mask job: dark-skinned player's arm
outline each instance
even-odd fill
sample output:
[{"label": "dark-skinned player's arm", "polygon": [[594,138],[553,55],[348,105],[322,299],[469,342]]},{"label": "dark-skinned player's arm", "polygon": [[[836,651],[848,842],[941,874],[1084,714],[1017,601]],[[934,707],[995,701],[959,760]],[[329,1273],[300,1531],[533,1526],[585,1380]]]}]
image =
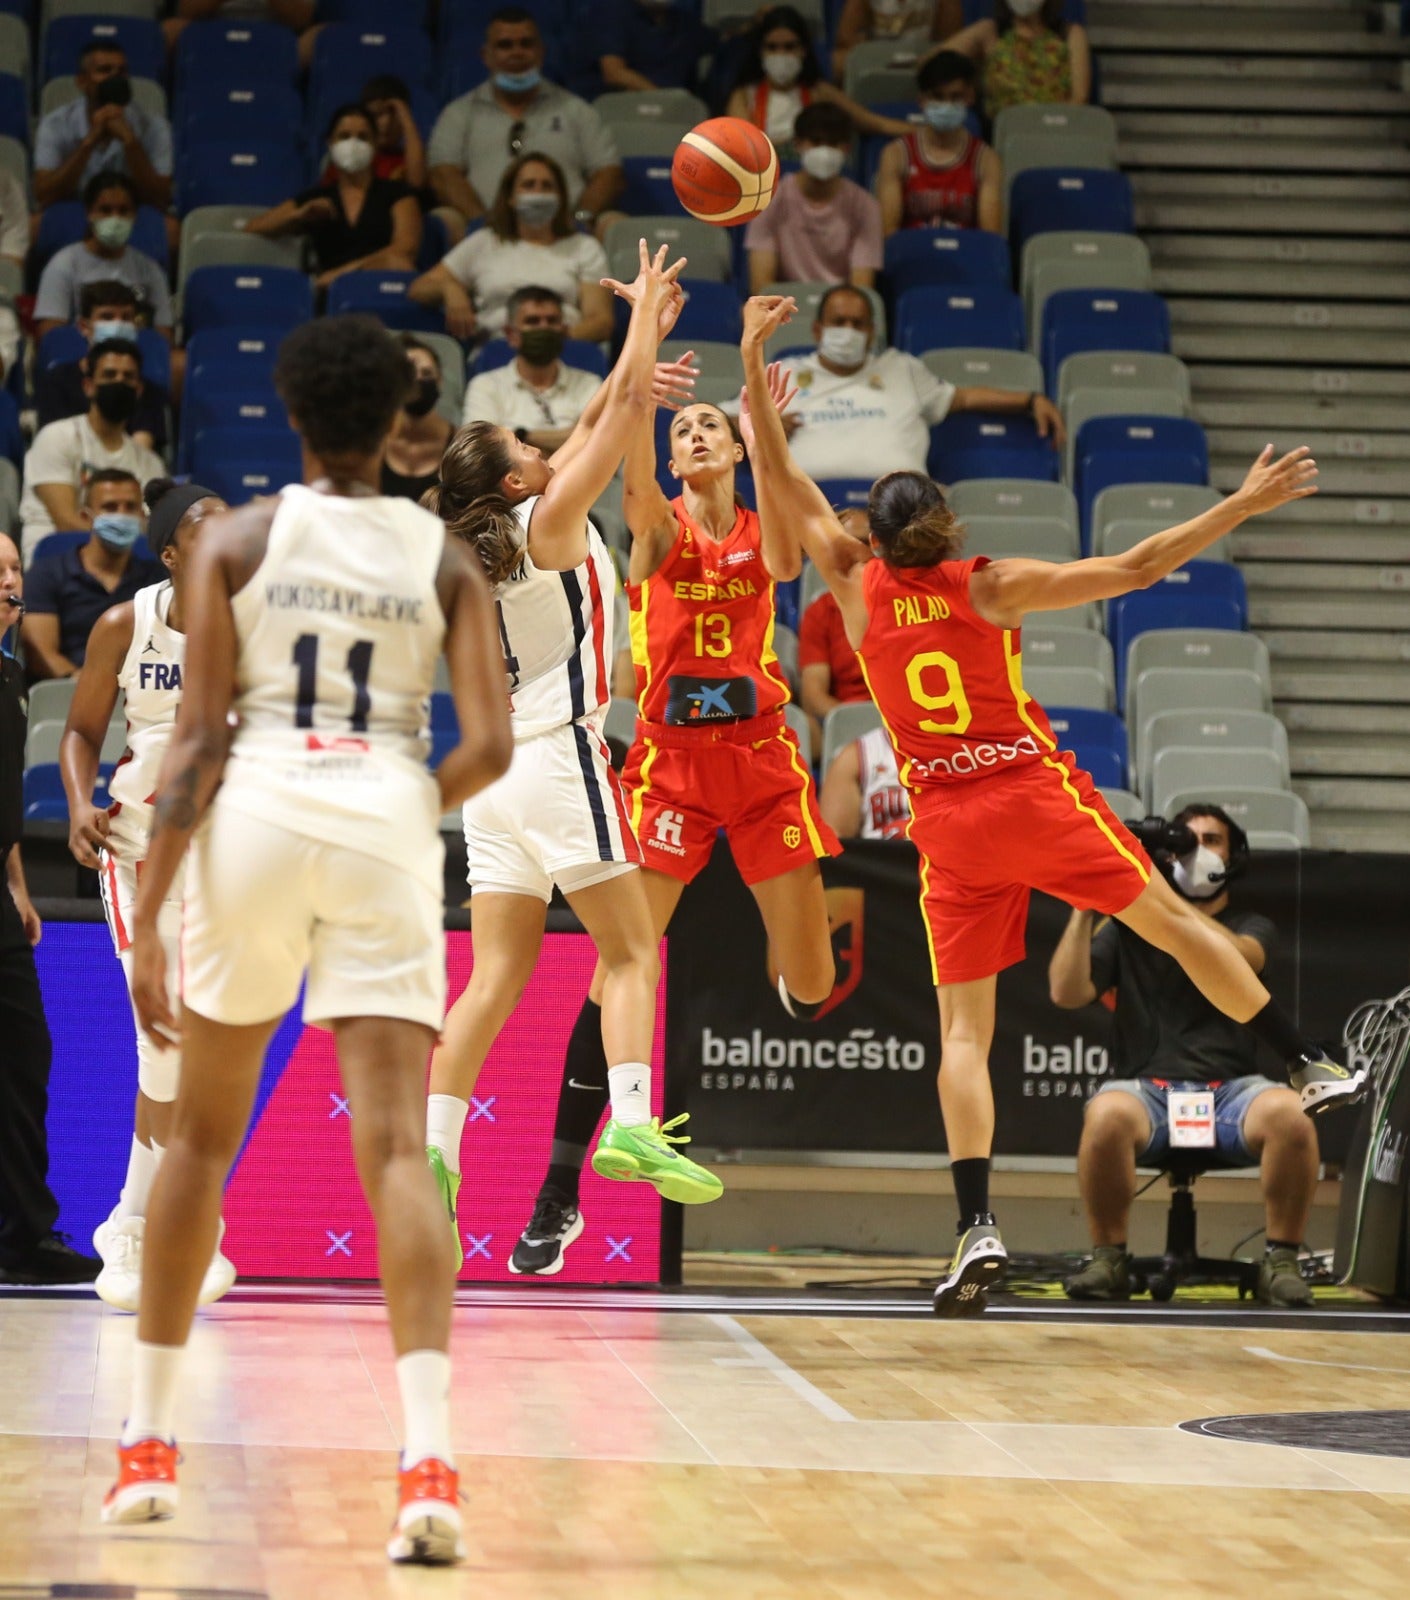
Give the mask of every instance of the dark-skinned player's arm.
[{"label": "dark-skinned player's arm", "polygon": [[105,847],[109,826],[108,811],[94,805],[92,798],[100,767],[101,749],[118,695],[117,677],[132,640],[135,608],[129,600],[107,610],[93,626],[59,746],[59,763],[68,805],[70,826],[69,849],[81,866],[96,868],[100,865],[97,852]]},{"label": "dark-skinned player's arm", "polygon": [[[858,542],[847,535],[818,486],[798,466],[790,453],[782,417],[763,350],[770,334],[791,319],[797,303],[785,296],[754,296],[744,306],[745,329],[741,344],[751,437],[750,450],[762,529],[787,529],[819,571],[839,606],[850,642],[855,648],[865,634],[867,618],[860,577],[868,554]],[[765,560],[775,571],[766,551]]]},{"label": "dark-skinned player's arm", "polygon": [[1120,555],[1055,564],[1025,559],[1002,559],[974,571],[970,581],[970,600],[978,614],[995,626],[1012,629],[1028,613],[1064,609],[1149,587],[1201,553],[1247,519],[1316,493],[1317,467],[1305,445],[1273,461],[1273,445],[1267,445],[1254,462],[1241,486],[1212,509],[1186,522],[1146,538]]},{"label": "dark-skinned player's arm", "polygon": [[507,771],[513,752],[504,661],[490,588],[477,557],[468,545],[448,534],[435,584],[447,625],[444,650],[461,737],[435,770],[442,813],[456,808]]}]

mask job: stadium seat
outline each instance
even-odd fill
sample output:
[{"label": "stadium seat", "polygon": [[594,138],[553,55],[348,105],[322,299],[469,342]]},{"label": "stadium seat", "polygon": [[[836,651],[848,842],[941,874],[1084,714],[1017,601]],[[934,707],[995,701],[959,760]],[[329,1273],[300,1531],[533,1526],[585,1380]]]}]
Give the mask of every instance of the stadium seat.
[{"label": "stadium seat", "polygon": [[710,113],[705,103],[689,91],[679,88],[632,91],[619,90],[598,95],[593,102],[593,107],[604,124],[615,133],[621,127],[639,123],[652,124],[672,124],[683,121],[688,129],[708,117]]},{"label": "stadium seat", "polygon": [[1083,268],[1087,275],[1083,281],[1064,285],[1053,282],[1050,287],[1108,286],[1104,280],[1111,274],[1138,271],[1145,274],[1149,288],[1150,256],[1146,244],[1135,235],[1065,228],[1032,236],[1025,244],[1020,258],[1018,287],[1027,305],[1038,288],[1043,275],[1052,269]]},{"label": "stadium seat", "polygon": [[287,330],[311,319],[313,312],[313,297],[309,277],[290,268],[264,268],[209,266],[198,269],[187,281],[183,304],[183,320],[187,339],[215,329]]},{"label": "stadium seat", "polygon": [[957,285],[1009,286],[1013,274],[1007,243],[997,235],[977,230],[941,229],[902,229],[885,240],[884,273],[888,296],[894,308],[899,296],[910,289],[931,285]]},{"label": "stadium seat", "polygon": [[1091,519],[1094,548],[1106,524],[1134,520],[1156,522],[1168,527],[1190,519],[1218,504],[1222,497],[1216,490],[1201,484],[1148,482],[1117,484],[1102,490],[1093,505]]},{"label": "stadium seat", "polygon": [[1286,787],[1290,781],[1290,763],[1287,733],[1283,723],[1274,715],[1262,711],[1193,709],[1160,712],[1148,718],[1136,785],[1149,805],[1153,801],[1152,785],[1157,757],[1165,748],[1196,749],[1265,749],[1273,752],[1281,764],[1281,785]]},{"label": "stadium seat", "polygon": [[805,557],[801,577],[801,587],[799,613],[800,619],[811,604],[827,591],[827,583],[819,569]]},{"label": "stadium seat", "polygon": [[1287,787],[1286,765],[1276,752],[1268,749],[1209,748],[1202,747],[1168,747],[1156,753],[1150,763],[1149,791],[1155,813],[1165,814],[1172,797],[1202,787],[1207,795],[1222,796],[1225,787],[1274,790]]},{"label": "stadium seat", "polygon": [[837,510],[856,508],[865,510],[868,505],[873,479],[824,479],[818,481],[818,486],[830,505]]},{"label": "stadium seat", "polygon": [[616,204],[629,215],[662,215],[670,217],[683,217],[687,215],[676,197],[671,178],[671,163],[669,157],[637,155],[624,158],[622,162],[625,179],[624,191]]},{"label": "stadium seat", "polygon": [[62,75],[76,75],[82,52],[94,41],[114,44],[124,51],[129,71],[133,76],[159,80],[165,76],[165,44],[160,28],[151,18],[115,15],[75,15],[55,18],[44,31],[42,76],[45,80]]},{"label": "stadium seat", "polygon": [[0,74],[0,135],[12,138],[28,146],[30,136],[29,96],[25,80],[7,70]]},{"label": "stadium seat", "polygon": [[717,341],[686,341],[675,337],[661,344],[657,359],[663,362],[677,361],[693,348],[695,355],[695,365],[702,373],[696,381],[695,395],[698,400],[718,404],[737,398],[744,382],[742,358],[738,345]]},{"label": "stadium seat", "polygon": [[948,493],[949,504],[961,521],[976,516],[1011,519],[1048,518],[1060,520],[1070,526],[1075,542],[1079,526],[1075,497],[1067,486],[1055,483],[993,478],[955,483]]},{"label": "stadium seat", "polygon": [[[158,81],[133,75],[129,80],[134,104],[155,116],[168,118],[168,102],[165,90]],[[79,97],[80,92],[74,76],[62,75],[45,82],[40,91],[39,112],[40,118]]]},{"label": "stadium seat", "polygon": [[[38,720],[30,717],[25,740],[24,763],[26,767],[59,761],[60,743],[67,723],[64,718]],[[100,748],[100,762],[108,764],[116,763],[124,753],[127,745],[125,720],[119,712],[110,721]]]},{"label": "stadium seat", "polygon": [[[23,17],[0,10],[0,60],[6,64],[6,70],[27,84],[30,78],[31,54],[29,29]],[[28,145],[28,130],[25,137],[18,141],[23,147]]]},{"label": "stadium seat", "polygon": [[1190,419],[1142,416],[1096,417],[1083,425],[1076,447],[1073,483],[1084,530],[1084,549],[1090,549],[1091,516],[1097,494],[1110,485],[1158,480],[1203,485],[1208,481],[1208,451],[1203,429]]},{"label": "stadium seat", "polygon": [[[68,807],[59,767],[56,762],[27,767],[23,775],[24,821],[68,821]],[[114,768],[114,763],[100,764],[92,798],[95,807],[104,808],[108,805],[108,787]]]},{"label": "stadium seat", "polygon": [[183,402],[177,463],[179,471],[192,472],[195,458],[195,442],[205,430],[219,429],[222,433],[253,429],[263,432],[273,429],[287,429],[289,425],[285,407],[270,383],[244,388],[222,383],[217,385],[201,384]]},{"label": "stadium seat", "polygon": [[[600,345],[591,341],[568,339],[564,343],[561,358],[566,365],[592,372],[600,377],[606,377],[608,367]],[[488,340],[480,351],[473,368],[477,374],[503,367],[515,358],[515,350],[504,338]]]},{"label": "stadium seat", "polygon": [[1085,424],[1096,418],[1164,417],[1169,418],[1185,418],[1186,412],[1181,398],[1166,389],[1119,389],[1084,389],[1072,395],[1062,411],[1068,438],[1064,452],[1064,475],[1069,482],[1074,481],[1078,446]]},{"label": "stadium seat", "polygon": [[807,714],[796,700],[791,700],[784,707],[784,716],[785,724],[796,736],[805,765],[809,767],[813,765],[814,757],[811,726]]},{"label": "stadium seat", "polygon": [[[693,276],[679,280],[685,295],[685,302],[672,334],[673,339],[688,341],[709,339],[713,341],[737,343],[743,332],[739,299],[732,285],[708,280],[697,280]],[[618,298],[616,303],[629,317],[629,307]]]},{"label": "stadium seat", "polygon": [[1043,350],[1044,312],[1052,296],[1067,290],[1086,290],[1103,298],[1119,291],[1152,293],[1152,272],[1141,241],[1122,235],[1108,235],[1111,240],[1140,249],[1140,259],[1131,261],[1105,260],[1090,263],[1082,260],[1043,261],[1035,270],[1024,294],[1027,334],[1030,347],[1037,351]]},{"label": "stadium seat", "polygon": [[284,472],[277,486],[299,479],[301,464],[300,446],[296,435],[287,426],[272,422],[261,425],[249,425],[236,421],[223,425],[193,429],[190,458],[192,476],[202,481],[220,463],[233,461],[245,464],[258,463],[266,466],[273,472]]},{"label": "stadium seat", "polygon": [[342,23],[364,28],[383,26],[390,23],[424,29],[428,19],[428,0],[319,0],[316,15],[320,23]]},{"label": "stadium seat", "polygon": [[635,216],[618,220],[608,228],[604,240],[609,275],[627,283],[635,277],[639,267],[638,240],[644,236],[653,251],[664,243],[670,246],[671,260],[683,255],[687,258],[689,275],[692,280],[713,280],[725,283],[733,281],[733,264],[728,231],[697,220],[682,212],[676,216]]},{"label": "stadium seat", "polygon": [[[1172,526],[1169,521],[1157,519],[1115,519],[1106,522],[1095,529],[1092,541],[1093,554],[1105,556],[1121,554],[1147,538]],[[1205,548],[1200,555],[1200,560],[1228,562],[1232,560],[1229,540],[1226,535]]]},{"label": "stadium seat", "polygon": [[181,101],[189,94],[204,95],[228,86],[244,86],[257,92],[275,84],[293,85],[299,73],[296,38],[290,29],[264,20],[209,20],[192,21],[180,34],[174,54],[179,110]]},{"label": "stadium seat", "polygon": [[18,470],[22,470],[26,445],[20,422],[19,408],[12,394],[5,390],[0,392],[0,456],[9,461]]},{"label": "stadium seat", "polygon": [[915,288],[900,296],[896,306],[895,344],[901,349],[918,356],[937,348],[986,346],[1016,350],[1023,349],[1024,334],[1021,302],[1014,292],[1003,286],[975,286],[956,289]]},{"label": "stadium seat", "polygon": [[979,515],[963,519],[965,556],[985,555],[993,559],[1020,557],[1060,562],[1076,559],[1079,552],[1076,530],[1061,519],[1040,517],[1015,519]]},{"label": "stadium seat", "polygon": [[1032,418],[979,412],[964,412],[949,416],[932,429],[928,465],[930,475],[944,484],[969,478],[1028,477],[1053,480],[1059,476],[1060,456],[1049,441],[1040,438]]},{"label": "stadium seat", "polygon": [[0,530],[15,536],[19,530],[19,509],[21,498],[21,478],[20,467],[6,455],[0,445]]},{"label": "stadium seat", "polygon": [[[1171,628],[1140,634],[1128,646],[1124,675],[1127,688],[1123,700],[1125,720],[1133,726],[1136,710],[1132,689],[1145,672],[1156,670],[1231,670],[1252,673],[1262,687],[1262,697],[1250,708],[1268,710],[1271,705],[1271,667],[1268,646],[1256,634],[1224,630]],[[1199,708],[1201,701],[1171,702],[1167,709]]]},{"label": "stadium seat", "polygon": [[183,215],[196,207],[236,205],[270,208],[305,188],[306,168],[297,145],[276,138],[202,142],[178,147],[176,163],[176,209]]},{"label": "stadium seat", "polygon": [[1035,357],[1025,351],[985,348],[955,347],[925,352],[921,358],[923,364],[938,377],[958,387],[978,386],[1012,390],[1024,393],[1044,390],[1041,365]]},{"label": "stadium seat", "polygon": [[1061,365],[1071,355],[1082,351],[1126,349],[1168,352],[1170,344],[1170,320],[1166,302],[1153,292],[1136,290],[1068,289],[1051,293],[1043,307],[1041,351],[1048,393],[1055,393]]},{"label": "stadium seat", "polygon": [[880,712],[871,700],[838,704],[824,718],[821,759],[819,770],[824,779],[837,755],[850,743],[872,730],[883,726]]},{"label": "stadium seat", "polygon": [[1170,396],[1181,408],[1177,414],[1188,415],[1191,408],[1191,383],[1188,369],[1178,357],[1157,352],[1100,350],[1069,355],[1061,364],[1054,398],[1061,408],[1076,396],[1088,390],[1107,392],[1126,390],[1137,392],[1162,392]]},{"label": "stadium seat", "polygon": [[868,40],[855,45],[847,55],[843,85],[847,95],[861,104],[871,106],[898,101],[914,102],[916,91],[916,73],[920,50],[925,47],[905,38],[893,40]]},{"label": "stadium seat", "polygon": [[438,308],[423,305],[409,298],[406,291],[417,276],[414,272],[386,270],[354,270],[342,274],[331,282],[327,294],[327,314],[362,312],[375,316],[389,328],[411,331],[444,332],[444,315]]},{"label": "stadium seat", "polygon": [[621,158],[646,158],[670,161],[683,136],[696,124],[694,118],[676,116],[659,121],[635,120],[614,124],[609,130]]},{"label": "stadium seat", "polygon": [[1087,666],[1055,667],[1038,666],[1024,670],[1024,688],[1030,696],[1046,709],[1048,704],[1106,712],[1114,712],[1115,700],[1110,678],[1095,668]]},{"label": "stadium seat", "polygon": [[279,140],[297,143],[303,119],[303,104],[294,87],[276,77],[257,84],[216,85],[200,93],[189,94],[182,99],[176,133],[185,144]]},{"label": "stadium seat", "polygon": [[1156,715],[1171,710],[1197,710],[1208,712],[1215,709],[1269,711],[1271,703],[1268,691],[1256,672],[1235,668],[1213,669],[1207,668],[1151,667],[1133,675],[1134,686],[1128,693],[1126,723],[1133,761],[1139,771],[1147,744],[1149,724]]},{"label": "stadium seat", "polygon": [[1229,562],[1191,561],[1146,589],[1116,597],[1107,604],[1107,631],[1118,661],[1118,692],[1124,692],[1124,666],[1130,644],[1141,633],[1169,628],[1196,628],[1241,631],[1247,628],[1247,593],[1242,573]]},{"label": "stadium seat", "polygon": [[1127,738],[1124,726],[1116,713],[1069,707],[1046,707],[1046,714],[1060,748],[1072,751],[1079,765],[1091,775],[1099,787],[1121,787],[1126,783],[1128,768]]},{"label": "stadium seat", "polygon": [[[40,216],[39,228],[32,247],[32,259],[35,269],[40,272],[57,251],[82,240],[87,235],[87,216],[82,200],[55,201],[45,208]],[[130,241],[132,247],[147,255],[165,271],[169,265],[169,251],[164,215],[154,207],[141,205],[138,209]]]},{"label": "stadium seat", "polygon": [[52,720],[65,721],[77,687],[77,676],[69,678],[40,680],[30,687],[28,713],[31,720]]},{"label": "stadium seat", "polygon": [[[1016,140],[1048,140],[1054,152],[1061,151],[1070,139],[1107,149],[1110,159],[1100,164],[1114,168],[1117,142],[1117,124],[1111,113],[1099,106],[1046,103],[1008,105],[994,118],[992,143],[1007,172],[1009,163],[1005,155],[1006,147]],[[1051,162],[1050,165],[1075,165],[1080,163]]]},{"label": "stadium seat", "polygon": [[1030,170],[1059,168],[1089,171],[1115,171],[1118,165],[1114,145],[1106,134],[1095,135],[1079,132],[1056,137],[1023,133],[1010,137],[1000,157],[1006,189],[1010,190],[1017,177]]},{"label": "stadium seat", "polygon": [[[1220,787],[1218,798],[1220,804],[1249,835],[1251,845],[1257,837],[1269,833],[1293,836],[1300,848],[1308,848],[1311,844],[1310,819],[1306,803],[1297,795],[1280,788],[1234,787]],[[1209,800],[1209,789],[1200,787],[1171,794],[1167,798],[1168,815],[1175,815],[1187,805]]]},{"label": "stadium seat", "polygon": [[1146,810],[1136,795],[1123,788],[1103,785],[1099,786],[1101,794],[1111,809],[1122,822],[1129,822],[1143,818]]},{"label": "stadium seat", "polygon": [[1030,667],[1090,667],[1100,672],[1115,687],[1115,660],[1111,644],[1101,633],[1066,629],[1050,630],[1042,625],[1043,616],[1041,612],[1022,629],[1021,652],[1025,670]]},{"label": "stadium seat", "polygon": [[1037,234],[1055,230],[1127,233],[1134,232],[1134,211],[1130,179],[1118,171],[1077,168],[1046,167],[1030,169],[1017,175],[1009,191],[1009,226],[1011,246],[1020,254],[1026,241]]},{"label": "stadium seat", "polygon": [[188,225],[193,217],[215,218],[229,216],[245,219],[260,212],[264,208],[215,206],[198,208],[183,218],[177,280],[178,293],[184,292],[185,284],[192,272],[206,266],[279,267],[302,271],[304,242],[297,237],[271,238],[245,232],[241,226],[218,227],[210,219],[188,233]]},{"label": "stadium seat", "polygon": [[321,29],[314,47],[307,92],[310,104],[357,100],[365,83],[377,75],[394,74],[409,84],[430,88],[433,78],[432,44],[427,33],[400,20],[396,25],[360,26],[353,23],[331,23]]}]

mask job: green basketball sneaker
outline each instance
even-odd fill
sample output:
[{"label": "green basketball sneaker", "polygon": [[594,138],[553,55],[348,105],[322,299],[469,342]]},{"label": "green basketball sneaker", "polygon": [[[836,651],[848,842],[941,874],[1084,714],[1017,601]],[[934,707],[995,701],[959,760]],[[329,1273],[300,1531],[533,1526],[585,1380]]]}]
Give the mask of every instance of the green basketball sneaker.
[{"label": "green basketball sneaker", "polygon": [[428,1163],[437,1184],[451,1224],[456,1250],[456,1268],[457,1274],[463,1264],[463,1247],[459,1231],[456,1208],[461,1178],[460,1173],[450,1173],[441,1150],[433,1146],[428,1146],[426,1151]]},{"label": "green basketball sneaker", "polygon": [[690,1142],[688,1136],[672,1134],[671,1130],[687,1120],[687,1112],[662,1125],[657,1117],[648,1124],[626,1127],[611,1119],[607,1123],[592,1156],[592,1168],[599,1176],[618,1181],[642,1180],[653,1184],[663,1198],[685,1204],[705,1203],[719,1198],[723,1187],[719,1178],[671,1147]]}]

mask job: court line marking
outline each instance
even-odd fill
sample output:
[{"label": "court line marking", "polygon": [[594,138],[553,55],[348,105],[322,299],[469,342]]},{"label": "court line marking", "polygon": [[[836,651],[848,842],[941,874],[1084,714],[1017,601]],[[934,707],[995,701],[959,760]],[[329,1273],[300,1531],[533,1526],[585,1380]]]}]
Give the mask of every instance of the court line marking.
[{"label": "court line marking", "polygon": [[1410,1377],[1410,1368],[1391,1368],[1382,1366],[1356,1363],[1327,1361],[1310,1358],[1301,1358],[1282,1354],[1266,1348],[1249,1346],[1244,1348],[1247,1353],[1275,1362],[1330,1368],[1337,1370],[1356,1370],[1382,1373],[1403,1377]]},{"label": "court line marking", "polygon": [[718,1313],[710,1315],[708,1320],[721,1329],[738,1345],[749,1354],[750,1360],[747,1364],[769,1371],[782,1383],[831,1421],[849,1423],[857,1420],[848,1410],[819,1389],[737,1322],[733,1316]]}]

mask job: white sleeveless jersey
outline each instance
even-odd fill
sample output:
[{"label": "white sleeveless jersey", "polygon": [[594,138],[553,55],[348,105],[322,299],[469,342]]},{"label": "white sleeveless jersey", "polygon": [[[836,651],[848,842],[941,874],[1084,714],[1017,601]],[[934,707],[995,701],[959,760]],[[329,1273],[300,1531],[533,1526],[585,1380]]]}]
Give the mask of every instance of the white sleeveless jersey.
[{"label": "white sleeveless jersey", "polygon": [[610,676],[616,573],[609,551],[590,521],[586,524],[588,555],[583,563],[568,571],[542,570],[534,565],[527,549],[529,523],[540,497],[535,496],[514,507],[525,549],[522,564],[494,590],[501,641],[505,657],[513,736],[518,742],[581,719],[604,708],[610,700]]},{"label": "white sleeveless jersey", "polygon": [[429,699],[446,629],[435,586],[446,534],[441,520],[404,498],[330,496],[294,485],[282,491],[263,559],[252,579],[231,599],[239,646],[234,710],[239,720],[217,802],[288,829],[406,867],[440,893],[443,869],[437,785],[427,769]]},{"label": "white sleeveless jersey", "polygon": [[867,840],[905,838],[911,815],[909,797],[900,780],[895,751],[884,729],[873,728],[856,740],[861,791],[861,820],[860,837]]},{"label": "white sleeveless jersey", "polygon": [[169,579],[139,590],[134,596],[132,641],[117,674],[117,682],[125,697],[126,747],[110,783],[111,846],[117,855],[144,858],[153,820],[152,802],[180,703],[186,639],[166,623],[174,593]]}]

